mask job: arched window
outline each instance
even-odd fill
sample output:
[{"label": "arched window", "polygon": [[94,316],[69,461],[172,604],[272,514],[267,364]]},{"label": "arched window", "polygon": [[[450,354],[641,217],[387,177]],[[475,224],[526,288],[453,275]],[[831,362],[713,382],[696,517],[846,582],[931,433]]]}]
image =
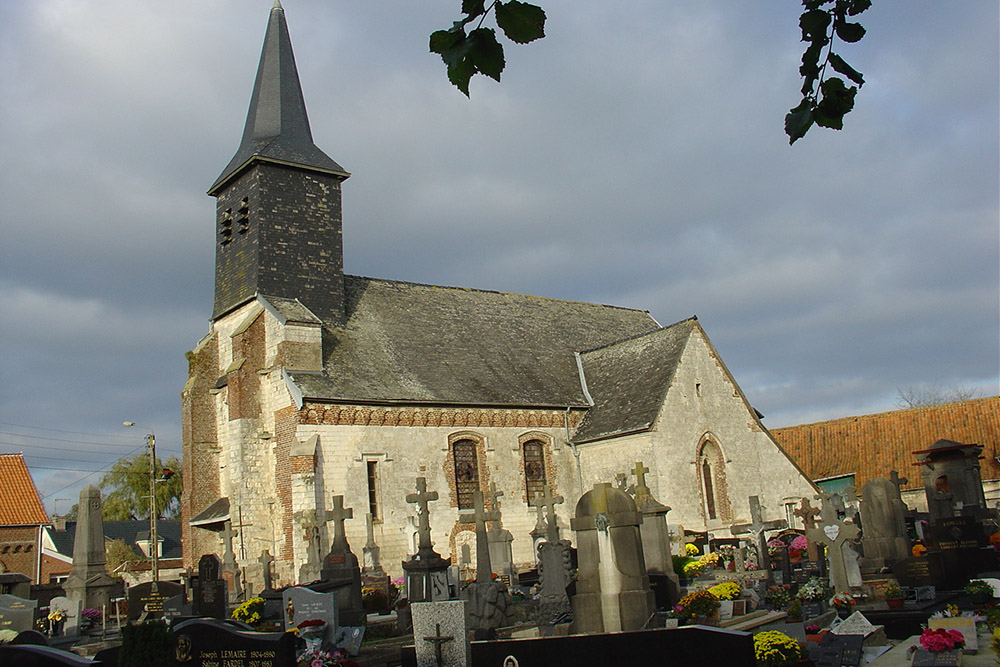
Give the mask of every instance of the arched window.
[{"label": "arched window", "polygon": [[713,485],[711,465],[708,460],[702,460],[702,476],[704,489],[704,493],[706,505],[706,512],[709,519],[717,519],[717,514],[715,496]]},{"label": "arched window", "polygon": [[540,440],[534,439],[523,443],[523,456],[526,490],[528,500],[544,494],[546,483],[546,475],[544,455],[544,445]]},{"label": "arched window", "polygon": [[707,435],[699,445],[696,470],[698,474],[700,490],[702,494],[702,504],[703,512],[706,522],[712,520],[731,521],[733,517],[728,496],[724,456],[718,444]]},{"label": "arched window", "polygon": [[463,439],[453,442],[453,448],[457,500],[459,509],[474,509],[473,494],[479,487],[479,475],[477,455],[477,449],[475,441],[468,439]]}]

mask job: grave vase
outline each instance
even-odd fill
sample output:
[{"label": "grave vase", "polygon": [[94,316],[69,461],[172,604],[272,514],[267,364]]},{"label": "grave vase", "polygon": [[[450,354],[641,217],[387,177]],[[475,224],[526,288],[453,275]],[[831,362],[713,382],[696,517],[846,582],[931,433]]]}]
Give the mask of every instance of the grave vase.
[{"label": "grave vase", "polygon": [[904,598],[887,598],[886,601],[888,608],[893,609],[901,609],[904,604]]}]

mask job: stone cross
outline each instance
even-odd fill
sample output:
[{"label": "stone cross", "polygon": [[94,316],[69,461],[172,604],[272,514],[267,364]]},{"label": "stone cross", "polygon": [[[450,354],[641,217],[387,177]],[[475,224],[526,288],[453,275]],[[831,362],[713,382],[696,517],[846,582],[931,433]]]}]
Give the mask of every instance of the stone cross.
[{"label": "stone cross", "polygon": [[428,502],[438,500],[438,493],[435,491],[427,491],[426,478],[422,477],[416,478],[417,492],[409,494],[404,499],[409,503],[413,503],[417,505],[418,520],[418,554],[432,549],[430,530]]},{"label": "stone cross", "polygon": [[349,546],[346,537],[344,523],[346,519],[353,519],[353,508],[346,508],[343,503],[344,495],[332,495],[333,510],[326,512],[323,517],[324,522],[334,521],[334,534],[331,551],[339,553],[349,551]]},{"label": "stone cross", "polygon": [[264,590],[268,590],[272,589],[271,565],[274,561],[274,558],[270,555],[269,550],[265,549],[260,557],[258,561],[261,564],[263,573],[263,582]]},{"label": "stone cross", "polygon": [[423,640],[434,644],[435,650],[436,663],[437,667],[443,667],[443,660],[442,645],[450,641],[453,641],[454,637],[441,635],[441,623],[436,623],[436,635],[432,637],[424,637]]},{"label": "stone cross", "polygon": [[375,541],[374,530],[374,516],[370,513],[365,514],[366,521],[367,541],[363,549],[363,554],[365,563],[363,570],[366,575],[383,576],[385,574],[380,562],[380,549]]},{"label": "stone cross", "polygon": [[758,551],[758,556],[761,568],[767,573],[770,579],[770,564],[766,536],[766,531],[787,528],[787,521],[783,519],[763,522],[759,496],[749,496],[749,501],[751,516],[751,523],[731,526],[731,531],[734,535],[741,534],[751,534]]},{"label": "stone cross", "polygon": [[320,564],[319,547],[320,537],[319,532],[323,522],[314,509],[295,513],[295,517],[300,523],[303,529],[303,538],[306,542],[306,562],[301,566],[299,576],[301,581],[306,582],[314,581],[319,578],[321,568]]},{"label": "stone cross", "polygon": [[[242,589],[239,569],[233,549],[233,545],[234,535],[232,521],[228,519],[223,522],[223,545],[224,549],[223,564],[223,571],[231,573],[232,577],[233,585],[230,596],[230,601],[234,601],[242,597]],[[243,526],[239,525],[239,530],[243,530]]]},{"label": "stone cross", "polygon": [[562,496],[553,496],[550,488],[546,484],[544,494],[538,494],[531,500],[531,504],[538,507],[545,507],[547,511],[547,522],[546,541],[553,543],[559,541],[559,532],[558,525],[555,513],[555,505],[565,502]]},{"label": "stone cross", "polygon": [[628,483],[628,475],[625,473],[617,473],[615,477],[615,488],[627,494],[632,495],[635,491],[635,486]]},{"label": "stone cross", "polygon": [[495,482],[490,482],[489,486],[490,490],[484,495],[490,499],[490,506],[496,515],[497,519],[490,521],[493,525],[492,528],[499,530],[502,522],[501,517],[501,510],[499,498],[503,496],[505,492],[497,490]]},{"label": "stone cross", "polygon": [[492,570],[487,533],[487,522],[499,521],[500,514],[497,510],[485,511],[483,493],[478,489],[473,492],[474,514],[461,514],[458,518],[461,523],[475,523],[477,554],[477,583],[488,583],[492,581]]},{"label": "stone cross", "polygon": [[746,564],[745,547],[742,546],[742,540],[740,544],[734,551],[734,572],[732,576],[727,573],[721,573],[716,575],[716,580],[731,580],[736,581],[745,590],[745,581],[755,581],[766,580],[769,575],[767,571],[763,570],[746,570]]},{"label": "stone cross", "polygon": [[902,487],[910,481],[907,478],[899,476],[898,472],[895,470],[891,470],[889,480],[895,485],[897,490],[897,495],[901,496]]},{"label": "stone cross", "polygon": [[[804,528],[807,532],[815,527],[816,518],[820,513],[820,509],[812,506],[807,498],[802,498],[799,508],[792,513],[803,521]],[[812,540],[807,540],[807,546],[808,560],[815,563],[819,557],[815,544]]]},{"label": "stone cross", "polygon": [[822,504],[821,520],[818,525],[807,532],[808,539],[825,545],[830,565],[830,577],[835,593],[848,592],[850,588],[842,548],[844,542],[854,539],[859,533],[858,527],[852,523],[848,523],[840,520],[832,502],[824,498]]}]

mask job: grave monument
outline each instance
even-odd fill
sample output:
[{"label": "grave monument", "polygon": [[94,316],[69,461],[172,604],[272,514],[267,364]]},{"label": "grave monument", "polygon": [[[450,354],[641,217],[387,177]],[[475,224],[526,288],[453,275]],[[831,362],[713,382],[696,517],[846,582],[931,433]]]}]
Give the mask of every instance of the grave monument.
[{"label": "grave monument", "polygon": [[99,609],[110,604],[115,580],[107,574],[101,493],[97,487],[89,485],[81,490],[79,498],[78,512],[73,551],[73,569],[64,586],[68,598],[78,601],[85,608]]},{"label": "grave monument", "polygon": [[642,519],[631,497],[607,483],[599,483],[580,498],[571,525],[577,536],[579,569],[576,594],[572,601],[574,616],[572,627],[573,633],[595,633],[637,630],[643,628],[655,613],[655,599],[649,584],[639,528]]},{"label": "grave monument", "polygon": [[442,558],[434,549],[431,541],[428,503],[438,499],[438,493],[434,491],[427,491],[426,478],[418,477],[416,481],[417,492],[406,495],[406,501],[417,505],[418,521],[418,552],[402,563],[406,578],[406,591],[410,602],[445,600],[450,598],[447,575],[452,560]]}]

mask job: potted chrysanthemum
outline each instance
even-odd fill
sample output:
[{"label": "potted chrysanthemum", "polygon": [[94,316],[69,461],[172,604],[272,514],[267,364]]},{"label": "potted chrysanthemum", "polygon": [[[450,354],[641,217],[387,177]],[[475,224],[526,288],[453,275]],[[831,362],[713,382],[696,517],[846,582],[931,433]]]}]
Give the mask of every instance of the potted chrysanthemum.
[{"label": "potted chrysanthemum", "polygon": [[798,663],[802,657],[801,648],[798,641],[779,631],[765,631],[754,636],[754,645],[756,664],[760,666],[773,667],[785,667]]}]

